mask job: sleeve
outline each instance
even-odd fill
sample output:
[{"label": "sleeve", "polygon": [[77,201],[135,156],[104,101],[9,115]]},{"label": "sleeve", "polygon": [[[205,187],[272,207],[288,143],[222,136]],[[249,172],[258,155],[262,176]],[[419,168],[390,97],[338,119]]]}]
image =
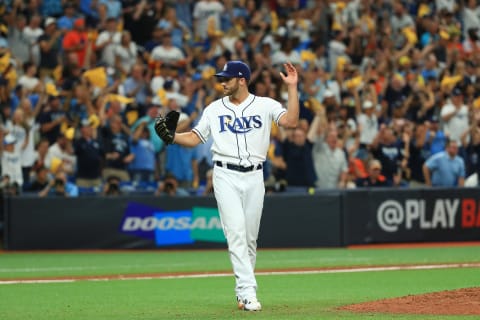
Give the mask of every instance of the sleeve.
[{"label": "sleeve", "polygon": [[101,32],[96,40],[95,44],[97,47],[102,45],[102,44],[108,40],[108,35],[104,32],[102,32],[102,34]]},{"label": "sleeve", "polygon": [[211,134],[210,122],[208,116],[209,112],[209,107],[207,107],[204,111],[199,121],[195,127],[191,131],[195,132],[199,137],[203,144],[207,141]]},{"label": "sleeve", "polygon": [[441,108],[440,116],[443,117],[454,111],[455,107],[453,105],[449,104],[446,105]]},{"label": "sleeve", "polygon": [[62,45],[64,49],[70,49],[74,44],[75,46],[75,39],[73,38],[71,33],[67,33],[64,38],[62,42]]},{"label": "sleeve", "polygon": [[438,165],[438,155],[441,153],[438,153],[431,157],[426,160],[425,165],[431,170],[436,169]]},{"label": "sleeve", "polygon": [[285,114],[287,110],[282,106],[280,102],[276,101],[277,100],[270,99],[272,107],[271,112],[271,116],[276,125],[279,125],[279,121],[281,117]]},{"label": "sleeve", "polygon": [[459,170],[459,178],[465,178],[466,176],[465,164],[463,160],[462,159],[458,159],[460,160],[459,163],[460,163]]}]

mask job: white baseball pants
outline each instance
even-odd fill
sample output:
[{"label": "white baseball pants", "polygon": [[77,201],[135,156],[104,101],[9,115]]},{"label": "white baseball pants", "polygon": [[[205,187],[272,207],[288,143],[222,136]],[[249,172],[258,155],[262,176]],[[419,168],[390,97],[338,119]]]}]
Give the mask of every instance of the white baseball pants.
[{"label": "white baseball pants", "polygon": [[213,182],[215,198],[216,198],[224,233],[227,240],[230,258],[232,265],[236,281],[235,291],[237,296],[243,299],[251,297],[256,297],[257,284],[254,273],[256,260],[257,241],[264,200],[265,191],[263,173],[261,169],[248,172],[240,172],[228,169],[223,167],[215,166],[213,172]]}]

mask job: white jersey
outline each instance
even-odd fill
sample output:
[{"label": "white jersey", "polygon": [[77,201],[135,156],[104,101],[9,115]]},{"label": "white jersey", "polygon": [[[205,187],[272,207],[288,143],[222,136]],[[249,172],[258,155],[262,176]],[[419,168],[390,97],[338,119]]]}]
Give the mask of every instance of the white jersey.
[{"label": "white jersey", "polygon": [[220,161],[245,166],[257,165],[265,161],[270,141],[271,126],[273,120],[277,125],[280,118],[287,110],[277,101],[268,97],[261,97],[250,94],[246,100],[239,105],[232,104],[227,96],[213,102],[205,109],[201,118],[196,126],[192,129],[204,144],[212,135],[213,139],[212,149],[213,161]]},{"label": "white jersey", "polygon": [[20,152],[18,151],[11,152],[3,151],[1,158],[1,175],[3,176],[8,175],[10,178],[10,182],[12,183],[16,182],[19,186],[23,186],[23,177],[22,172]]}]

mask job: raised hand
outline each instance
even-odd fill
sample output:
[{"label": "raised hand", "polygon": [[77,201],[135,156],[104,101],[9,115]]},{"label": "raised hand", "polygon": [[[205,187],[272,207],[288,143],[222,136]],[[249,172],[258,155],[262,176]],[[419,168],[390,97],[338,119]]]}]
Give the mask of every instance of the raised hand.
[{"label": "raised hand", "polygon": [[285,84],[290,85],[296,85],[298,82],[298,74],[296,69],[293,65],[292,63],[288,62],[284,64],[285,69],[287,74],[285,75],[284,73],[280,72],[280,75]]}]

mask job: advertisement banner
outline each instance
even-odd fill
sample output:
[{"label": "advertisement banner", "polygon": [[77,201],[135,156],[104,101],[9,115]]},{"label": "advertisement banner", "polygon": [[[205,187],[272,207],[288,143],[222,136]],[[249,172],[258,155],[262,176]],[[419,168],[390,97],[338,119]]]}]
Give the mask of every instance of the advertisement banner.
[{"label": "advertisement banner", "polygon": [[463,241],[480,240],[480,190],[475,188],[439,189],[410,189],[394,190],[390,189],[374,190],[353,190],[345,193],[343,202],[344,214],[344,241],[346,245],[355,244],[409,242],[452,241]]},{"label": "advertisement banner", "polygon": [[[81,249],[150,248],[226,248],[226,243],[215,199],[211,197],[155,197],[151,196],[135,197],[111,197],[47,198],[22,197],[9,199],[7,233],[5,244],[6,249],[14,250]],[[321,196],[266,196],[258,243],[258,247],[291,247],[336,246],[341,245],[340,204],[340,193],[334,193]]]}]

